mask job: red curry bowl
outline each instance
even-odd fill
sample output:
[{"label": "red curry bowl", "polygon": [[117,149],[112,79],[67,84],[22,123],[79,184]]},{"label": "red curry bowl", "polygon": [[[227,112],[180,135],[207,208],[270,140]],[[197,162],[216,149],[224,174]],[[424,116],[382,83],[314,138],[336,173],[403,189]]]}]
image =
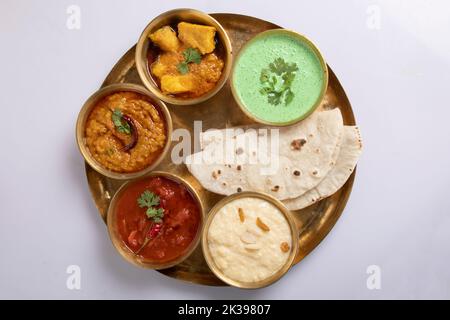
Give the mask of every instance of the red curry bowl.
[{"label": "red curry bowl", "polygon": [[[204,210],[201,200],[194,188],[185,180],[178,176],[167,172],[155,171],[148,175],[128,182],[121,186],[114,196],[109,207],[107,218],[108,230],[112,243],[121,256],[127,261],[137,266],[152,269],[163,269],[171,267],[185,260],[195,249],[200,241],[204,218]],[[139,203],[138,199],[142,197],[147,192],[147,202]],[[161,211],[163,216],[158,216]]]}]

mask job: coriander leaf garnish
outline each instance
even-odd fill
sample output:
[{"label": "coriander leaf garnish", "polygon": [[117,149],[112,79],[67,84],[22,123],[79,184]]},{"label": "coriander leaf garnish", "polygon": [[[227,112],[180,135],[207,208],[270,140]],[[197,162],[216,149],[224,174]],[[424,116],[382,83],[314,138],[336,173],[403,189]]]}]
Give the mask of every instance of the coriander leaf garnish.
[{"label": "coriander leaf garnish", "polygon": [[163,226],[164,208],[157,208],[160,203],[160,198],[154,193],[146,189],[140,196],[137,200],[137,202],[140,208],[145,208],[147,206],[146,215],[152,222],[145,232],[145,239],[143,243],[139,249],[134,254],[139,254],[148,244],[151,240],[157,237],[161,232]]},{"label": "coriander leaf garnish", "polygon": [[131,134],[131,128],[128,122],[123,120],[123,114],[120,109],[115,109],[113,112],[112,116],[112,120],[115,126],[117,131],[123,133],[127,134]]},{"label": "coriander leaf garnish", "polygon": [[162,222],[162,218],[164,217],[164,209],[160,208],[155,209],[155,208],[151,207],[153,208],[148,208],[146,212],[147,217],[151,219],[156,223],[158,223]]},{"label": "coriander leaf garnish", "polygon": [[201,60],[201,54],[197,49],[191,48],[187,48],[187,49],[183,51],[183,53],[184,61],[178,64],[177,67],[178,71],[182,74],[187,74],[189,71],[189,63],[191,63],[200,64]]},{"label": "coriander leaf garnish", "polygon": [[149,207],[151,207],[159,205],[160,201],[160,198],[155,194],[154,193],[147,190],[140,195],[140,196],[137,201],[140,208]]},{"label": "coriander leaf garnish", "polygon": [[186,63],[190,63],[192,62],[198,64],[201,62],[201,54],[197,49],[191,48],[187,48],[183,53],[184,58]]},{"label": "coriander leaf garnish", "polygon": [[298,69],[297,64],[293,63],[290,64],[285,62],[286,61],[282,58],[277,58],[273,62],[269,64],[270,71],[277,74],[279,76],[283,75],[285,73],[292,73],[299,70]]},{"label": "coriander leaf garnish", "polygon": [[189,72],[189,68],[187,63],[186,62],[182,62],[177,65],[177,69],[182,75],[183,73],[183,75],[188,73]]},{"label": "coriander leaf garnish", "polygon": [[164,209],[162,208],[156,208],[160,203],[160,198],[154,193],[150,191],[146,190],[140,196],[137,200],[139,207],[143,208],[147,207],[146,213],[147,217],[153,221],[155,223],[161,223],[164,216]]},{"label": "coriander leaf garnish", "polygon": [[266,95],[268,103],[275,105],[280,105],[283,101],[286,106],[294,100],[294,94],[291,87],[296,75],[295,72],[299,70],[296,63],[287,63],[283,58],[277,58],[266,68],[262,69],[260,76],[260,82],[263,86],[259,91],[262,95]]}]

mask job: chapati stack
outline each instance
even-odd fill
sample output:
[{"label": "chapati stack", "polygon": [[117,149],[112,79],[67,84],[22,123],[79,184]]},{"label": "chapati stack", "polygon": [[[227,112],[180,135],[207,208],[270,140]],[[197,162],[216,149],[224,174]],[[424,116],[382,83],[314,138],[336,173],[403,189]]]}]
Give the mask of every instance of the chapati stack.
[{"label": "chapati stack", "polygon": [[362,149],[362,143],[358,127],[352,126],[344,126],[340,110],[336,108],[328,111],[316,111],[306,119],[292,126],[279,128],[264,127],[231,128],[219,130],[210,130],[201,134],[200,143],[202,150],[187,157],[185,162],[189,170],[207,190],[220,194],[227,195],[243,191],[258,191],[270,194],[283,202],[291,210],[301,209],[335,193],[343,186],[353,172]]}]

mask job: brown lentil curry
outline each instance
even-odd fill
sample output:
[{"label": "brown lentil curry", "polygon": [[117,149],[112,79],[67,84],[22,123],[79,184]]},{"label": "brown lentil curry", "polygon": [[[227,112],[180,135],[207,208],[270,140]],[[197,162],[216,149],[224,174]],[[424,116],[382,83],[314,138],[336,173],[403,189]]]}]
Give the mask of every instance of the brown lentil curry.
[{"label": "brown lentil curry", "polygon": [[[149,166],[156,160],[163,150],[167,140],[167,130],[164,117],[160,110],[145,96],[141,94],[133,92],[119,92],[107,96],[100,100],[94,107],[87,119],[85,130],[86,145],[94,159],[107,169],[115,172],[124,173],[130,173],[139,171]],[[123,132],[118,130],[113,120],[113,112],[119,112],[128,118],[132,119],[134,125],[130,130],[138,130],[134,135],[129,132]],[[133,137],[138,137],[132,148],[128,150],[127,147],[132,141]]]}]

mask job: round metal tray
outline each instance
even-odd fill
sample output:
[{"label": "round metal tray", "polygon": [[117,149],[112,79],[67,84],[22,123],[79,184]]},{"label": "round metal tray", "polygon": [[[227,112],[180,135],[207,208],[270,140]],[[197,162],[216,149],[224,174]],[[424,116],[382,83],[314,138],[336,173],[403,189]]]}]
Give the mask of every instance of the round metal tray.
[{"label": "round metal tray", "polygon": [[[333,195],[307,208],[293,212],[299,232],[299,250],[294,262],[296,264],[311,252],[325,237],[332,228],[340,216],[345,206],[351,191],[356,172],[355,170],[344,186]],[[246,117],[233,99],[228,82],[218,94],[211,99],[197,105],[189,106],[180,106],[168,105],[173,119],[174,131],[178,128],[186,128],[192,133],[194,120],[202,120],[203,130],[211,128],[221,128],[242,125],[251,124],[252,120]],[[272,23],[252,17],[233,14],[212,14],[223,26],[231,38],[234,56],[238,53],[241,47],[250,39],[260,32],[280,27]],[[182,263],[171,268],[158,271],[168,276],[182,280],[205,285],[225,285],[209,269],[204,259],[200,246],[191,256]],[[108,207],[111,199],[116,191],[125,181],[119,181],[108,178],[97,173],[86,163],[86,174],[91,192],[101,217],[105,220]],[[345,125],[355,125],[355,120],[350,103],[340,83],[329,66],[329,83],[325,98],[319,108],[326,108],[330,106],[338,106],[342,113]],[[133,83],[142,84],[135,66],[135,47],[133,47],[118,61],[105,80],[102,86],[118,83]],[[206,213],[223,197],[203,189],[196,179],[192,177],[184,165],[176,165],[170,162],[170,152],[155,170],[169,171],[178,175],[190,182],[198,192],[204,201]]]}]

